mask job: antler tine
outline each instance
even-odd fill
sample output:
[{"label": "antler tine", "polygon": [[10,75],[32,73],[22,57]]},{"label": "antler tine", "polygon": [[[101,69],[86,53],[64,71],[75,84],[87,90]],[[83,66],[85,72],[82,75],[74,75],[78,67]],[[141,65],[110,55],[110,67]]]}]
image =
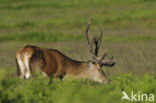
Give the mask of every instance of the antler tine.
[{"label": "antler tine", "polygon": [[101,43],[103,34],[103,30],[101,30],[99,39],[98,42],[99,40],[98,45],[98,50],[100,47]]},{"label": "antler tine", "polygon": [[107,48],[104,53],[99,62],[99,63],[103,63],[102,62],[104,59],[104,57],[105,59],[108,54],[107,52]]},{"label": "antler tine", "polygon": [[106,60],[101,63],[102,65],[109,66],[114,66],[116,61],[116,60],[113,59],[113,56],[110,60]]},{"label": "antler tine", "polygon": [[89,41],[88,33],[89,31],[90,25],[93,19],[91,18],[93,17],[91,17],[86,28],[85,34],[86,40],[89,48],[89,52],[93,55],[92,56],[97,63],[96,55],[95,55],[93,50],[92,45]]},{"label": "antler tine", "polygon": [[95,55],[98,56],[98,52],[101,44],[103,34],[103,30],[101,30],[100,35],[98,39],[98,40],[95,41],[96,48],[95,49]]}]

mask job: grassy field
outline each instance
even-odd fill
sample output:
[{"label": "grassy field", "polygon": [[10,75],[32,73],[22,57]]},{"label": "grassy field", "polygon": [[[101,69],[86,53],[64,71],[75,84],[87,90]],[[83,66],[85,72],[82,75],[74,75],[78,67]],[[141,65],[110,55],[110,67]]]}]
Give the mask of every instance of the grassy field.
[{"label": "grassy field", "polygon": [[[131,91],[149,94],[153,93],[156,97],[156,49],[156,12],[156,0],[96,0],[92,1],[88,0],[60,0],[62,1],[54,0],[0,0],[0,69],[0,103],[96,103],[94,102],[103,103],[131,103],[132,101],[125,100],[121,101],[122,93],[123,89],[130,95]],[[116,65],[111,68],[105,67],[104,70],[108,76],[112,81],[108,84],[101,84],[86,80],[53,81],[52,78],[45,78],[41,76],[24,81],[20,81],[16,76],[15,54],[20,47],[27,45],[34,45],[46,48],[54,48],[59,50],[66,55],[77,60],[87,61],[91,59],[84,37],[85,28],[88,21],[91,16],[94,18],[90,32],[91,36],[98,36],[101,29],[104,30],[102,41],[102,46],[100,52],[100,56],[107,48],[109,56],[113,56],[117,61]]]}]

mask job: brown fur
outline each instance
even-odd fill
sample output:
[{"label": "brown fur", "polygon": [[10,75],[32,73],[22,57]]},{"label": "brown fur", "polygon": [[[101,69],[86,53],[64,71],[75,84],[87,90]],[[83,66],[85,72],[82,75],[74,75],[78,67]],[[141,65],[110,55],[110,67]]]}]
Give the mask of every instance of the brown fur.
[{"label": "brown fur", "polygon": [[[41,48],[34,46],[26,46],[22,48],[17,52],[17,54],[18,56],[20,53],[21,57],[23,57],[24,53],[28,53],[29,55],[29,61],[31,73],[34,72],[34,69],[39,69],[44,72],[49,76],[54,73],[56,74],[56,77],[60,77],[66,75],[64,74],[78,75],[85,70],[84,69],[84,68],[87,64],[87,62],[82,62],[73,60],[70,58],[66,56],[57,50],[53,49],[47,49]],[[17,74],[19,77],[20,73],[18,63],[17,64]],[[16,55],[16,59],[18,58],[17,57]],[[21,58],[23,60],[24,58]]]}]

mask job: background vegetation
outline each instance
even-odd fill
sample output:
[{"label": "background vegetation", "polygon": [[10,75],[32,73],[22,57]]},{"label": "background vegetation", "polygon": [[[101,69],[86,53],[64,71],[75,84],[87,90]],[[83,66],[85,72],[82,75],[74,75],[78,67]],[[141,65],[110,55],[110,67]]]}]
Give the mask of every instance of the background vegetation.
[{"label": "background vegetation", "polygon": [[[151,93],[156,94],[156,76],[155,78],[156,70],[156,45],[156,12],[155,14],[156,6],[156,0],[96,0],[92,1],[88,0],[60,0],[62,1],[54,0],[0,0],[0,69],[0,102],[5,103],[54,103],[68,103],[72,102],[81,103],[86,103],[90,102],[93,103],[97,102],[102,103],[112,103],[129,102],[125,100],[121,102],[122,90],[125,90],[128,94],[132,91],[150,94]],[[93,24],[91,26],[91,30],[90,32],[91,36],[98,36],[101,29],[104,29],[104,34],[100,54],[102,54],[106,48],[108,50],[109,56],[114,56],[117,61],[116,65],[112,68],[103,68],[107,75],[111,78],[112,82],[106,85],[100,84],[90,81],[75,80],[63,81],[54,81],[49,78],[44,78],[41,76],[25,81],[20,81],[16,76],[15,54],[20,47],[27,45],[34,45],[46,48],[54,48],[59,50],[66,55],[77,60],[86,61],[90,59],[90,55],[86,47],[86,43],[84,39],[84,32],[86,24],[91,16],[94,18]]]}]

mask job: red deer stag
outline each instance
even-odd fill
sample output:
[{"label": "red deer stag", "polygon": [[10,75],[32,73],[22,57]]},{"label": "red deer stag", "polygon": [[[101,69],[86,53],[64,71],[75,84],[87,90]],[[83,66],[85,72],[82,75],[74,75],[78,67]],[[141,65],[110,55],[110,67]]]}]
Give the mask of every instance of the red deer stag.
[{"label": "red deer stag", "polygon": [[[38,69],[48,76],[52,75],[50,74],[55,74],[56,78],[66,78],[66,77],[71,75],[75,78],[85,78],[91,80],[97,81],[103,83],[107,83],[109,80],[102,69],[102,66],[112,66],[115,64],[115,60],[112,58],[108,60],[104,59],[107,55],[106,51],[101,58],[98,57],[98,53],[101,42],[103,32],[101,31],[100,37],[98,39],[94,38],[93,38],[90,43],[89,39],[88,34],[91,22],[92,22],[92,19],[90,19],[86,28],[85,35],[86,40],[89,48],[89,52],[90,52],[94,60],[92,61],[85,62],[79,61],[74,60],[66,56],[59,51],[54,49],[47,49],[34,46],[26,46],[20,49],[19,50],[16,55],[17,71],[17,73],[18,77],[22,78],[26,78],[26,79],[30,78],[35,69]],[[95,51],[93,50],[93,46],[95,43]]]}]

